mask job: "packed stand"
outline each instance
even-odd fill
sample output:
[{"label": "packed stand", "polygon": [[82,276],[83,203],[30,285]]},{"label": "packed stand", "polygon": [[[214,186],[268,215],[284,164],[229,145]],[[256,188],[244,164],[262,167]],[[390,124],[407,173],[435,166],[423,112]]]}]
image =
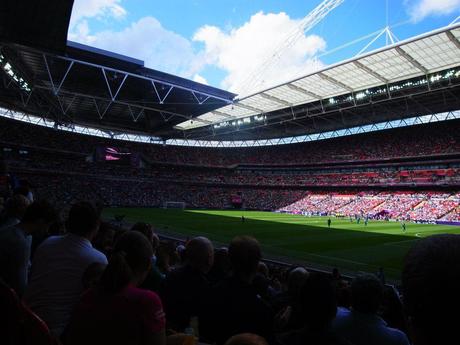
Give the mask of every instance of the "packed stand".
[{"label": "packed stand", "polygon": [[86,136],[28,124],[9,119],[4,118],[0,120],[0,136],[2,144],[14,144],[26,147],[38,147],[67,152],[71,152],[89,155],[99,146],[119,146],[142,154],[148,162],[166,162],[181,165],[218,166],[229,166],[238,164],[271,165],[286,165],[315,163],[322,162],[377,160],[401,157],[408,157],[438,155],[444,155],[450,153],[460,153],[460,121],[456,120],[397,129],[333,139],[290,145],[287,151],[285,145],[250,148],[205,148],[185,147],[155,144],[132,143],[123,141]]}]

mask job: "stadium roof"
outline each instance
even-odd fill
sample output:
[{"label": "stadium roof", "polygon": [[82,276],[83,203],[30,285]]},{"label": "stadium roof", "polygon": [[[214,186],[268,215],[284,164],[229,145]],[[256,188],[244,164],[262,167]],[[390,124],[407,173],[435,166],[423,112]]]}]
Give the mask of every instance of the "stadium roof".
[{"label": "stadium roof", "polygon": [[[60,7],[60,0],[39,0],[45,5],[39,20],[32,20],[37,14],[21,15],[32,9],[13,0],[8,0],[9,13],[22,14],[14,19],[4,15],[0,24],[0,107],[6,109],[8,114],[24,114],[26,119],[39,118],[43,124],[57,128],[90,133],[105,133],[108,137],[177,144],[211,146],[223,146],[271,144],[303,141],[318,133],[332,133],[351,128],[361,131],[377,123],[384,124],[411,118],[417,119],[430,114],[453,114],[460,109],[460,24],[449,26],[327,67],[320,71],[241,99],[236,99],[234,94],[172,75],[146,68],[140,60],[66,41],[71,5]],[[51,17],[48,10],[54,6],[56,10]],[[45,35],[50,31],[54,32],[51,38]]]},{"label": "stadium roof", "polygon": [[[402,81],[432,74],[437,72],[460,66],[460,25],[457,24],[421,35],[339,63],[326,67],[321,70],[243,98],[223,107],[200,116],[196,119],[185,121],[175,127],[179,129],[188,130],[208,125],[198,119],[211,122],[216,129],[230,125],[238,126],[266,120],[264,116],[279,110],[290,109],[297,106],[315,102],[323,102],[334,103],[334,98],[341,95],[350,94],[352,98],[360,99],[366,97],[366,90],[381,86],[386,87],[391,84]],[[231,121],[250,117],[255,117],[247,121]],[[223,122],[224,126],[217,126]]]},{"label": "stadium roof", "polygon": [[[4,73],[0,74],[0,105],[9,109],[26,112],[52,120],[59,124],[91,126],[109,131],[140,133],[160,137],[173,126],[183,121],[231,103],[235,94],[179,77],[144,67],[143,61],[69,41],[64,53],[57,53],[42,49],[16,44],[12,42],[0,42],[0,66]],[[212,123],[199,119],[204,124]]]}]

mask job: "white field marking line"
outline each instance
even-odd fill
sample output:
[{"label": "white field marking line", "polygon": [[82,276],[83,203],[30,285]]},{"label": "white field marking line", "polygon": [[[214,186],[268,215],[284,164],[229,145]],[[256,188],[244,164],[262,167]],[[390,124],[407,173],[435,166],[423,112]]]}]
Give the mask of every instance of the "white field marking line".
[{"label": "white field marking line", "polygon": [[[383,245],[388,246],[401,247],[406,248],[406,246],[397,245],[399,244],[409,242],[413,242],[418,240],[416,239],[412,239],[410,240],[405,240],[401,241],[389,242],[383,243]],[[417,236],[418,234],[415,235],[418,237],[420,237],[421,236]]]},{"label": "white field marking line", "polygon": [[[336,261],[340,261],[347,262],[364,266],[371,266],[368,264],[351,260],[344,259],[336,257],[322,255],[314,254],[309,252],[299,251],[294,251],[296,252],[309,255],[310,256],[318,257],[321,258],[332,259]],[[265,247],[277,247],[274,245],[265,245]]]}]

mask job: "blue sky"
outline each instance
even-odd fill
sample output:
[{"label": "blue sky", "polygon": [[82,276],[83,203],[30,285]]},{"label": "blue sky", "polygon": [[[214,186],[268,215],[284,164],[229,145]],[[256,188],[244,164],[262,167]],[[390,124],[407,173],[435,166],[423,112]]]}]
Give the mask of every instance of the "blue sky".
[{"label": "blue sky", "polygon": [[[345,49],[332,53],[327,53],[346,43],[382,29],[387,23],[391,26],[396,25],[392,30],[396,37],[402,40],[449,24],[460,15],[460,0],[345,0],[308,32],[299,31],[300,21],[313,9],[320,4],[322,0],[173,0],[165,1],[143,0],[75,0],[68,39],[145,60],[146,66],[242,94],[253,92],[306,74],[327,65],[353,56],[373,38],[367,39]],[[386,42],[383,37],[370,48],[378,48]],[[385,11],[388,3],[388,18]]]}]

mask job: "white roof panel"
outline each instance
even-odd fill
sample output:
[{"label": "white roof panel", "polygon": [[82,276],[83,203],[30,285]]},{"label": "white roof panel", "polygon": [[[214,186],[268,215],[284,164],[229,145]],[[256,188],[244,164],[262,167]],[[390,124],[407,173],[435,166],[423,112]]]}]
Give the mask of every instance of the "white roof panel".
[{"label": "white roof panel", "polygon": [[300,87],[321,97],[322,98],[326,98],[334,96],[340,94],[347,93],[347,90],[322,78],[318,74],[314,74],[305,78],[300,79],[291,83],[294,85]]},{"label": "white roof panel", "polygon": [[287,100],[290,103],[294,105],[302,104],[316,100],[316,99],[298,89],[292,88],[286,85],[281,86],[267,91],[265,93],[274,97]]},{"label": "white roof panel", "polygon": [[333,69],[328,70],[323,73],[327,75],[350,87],[354,90],[357,90],[381,84],[383,82],[370,74],[365,72],[354,64],[345,64]]},{"label": "white roof panel", "polygon": [[433,31],[417,37],[402,41],[366,54],[326,67],[322,70],[311,74],[238,100],[232,105],[228,105],[216,110],[217,113],[222,113],[229,116],[219,116],[212,112],[197,117],[207,122],[187,121],[176,126],[182,129],[190,129],[205,126],[210,122],[215,123],[262,114],[296,105],[304,104],[322,99],[348,94],[352,91],[355,92],[378,86],[396,82],[460,66],[460,24],[455,24],[448,27]]},{"label": "white roof panel", "polygon": [[420,70],[413,65],[405,58],[396,51],[397,50],[391,49],[393,50],[386,51],[360,59],[359,58],[359,62],[381,75],[385,78],[390,81],[396,81],[402,78],[409,78],[418,74],[422,74]]},{"label": "white roof panel", "polygon": [[263,112],[267,112],[283,108],[287,107],[286,106],[286,104],[280,103],[268,98],[264,97],[259,94],[257,94],[249,98],[247,98],[239,102],[240,104],[249,106],[255,108],[259,109]]}]

